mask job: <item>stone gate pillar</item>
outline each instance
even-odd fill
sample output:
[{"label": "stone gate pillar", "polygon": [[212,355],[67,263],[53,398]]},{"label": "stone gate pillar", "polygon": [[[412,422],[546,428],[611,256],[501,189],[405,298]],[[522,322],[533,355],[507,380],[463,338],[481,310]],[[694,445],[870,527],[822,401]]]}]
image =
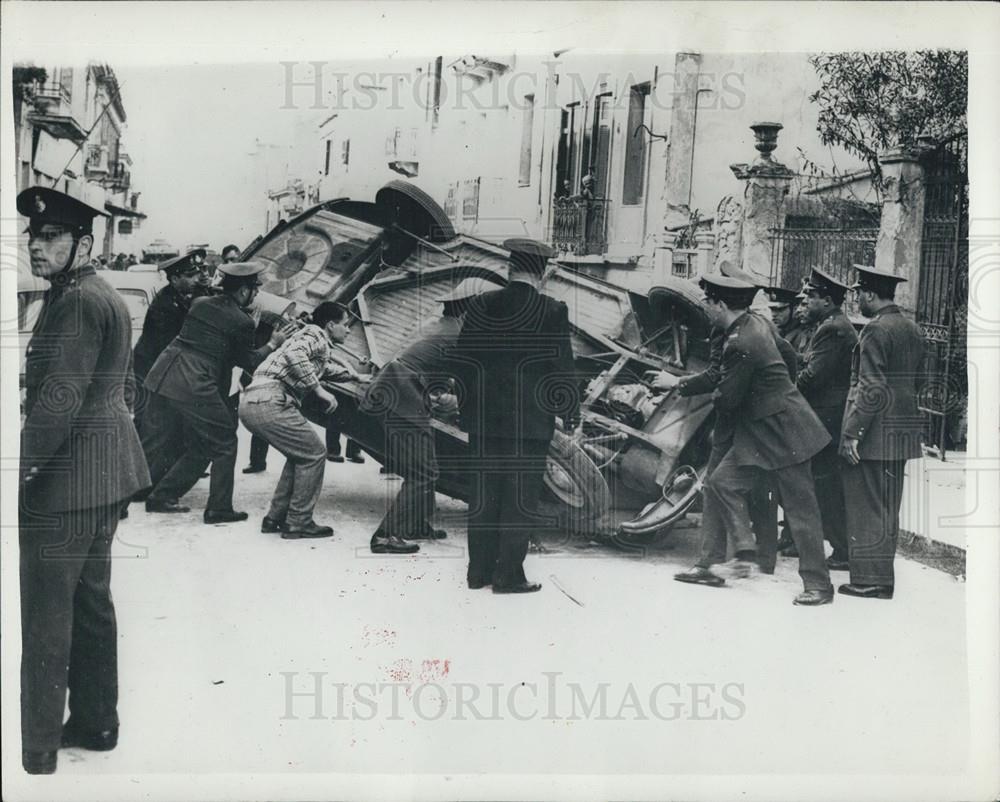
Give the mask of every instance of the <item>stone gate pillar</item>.
[{"label": "stone gate pillar", "polygon": [[771,284],[771,260],[772,250],[771,229],[782,227],[784,218],[783,205],[794,175],[792,171],[772,158],[771,154],[776,148],[778,133],[783,127],[779,122],[760,122],[750,126],[756,137],[755,147],[761,155],[751,164],[735,164],[730,167],[736,177],[746,182],[744,197],[741,239],[741,268],[756,279],[763,287]]},{"label": "stone gate pillar", "polygon": [[884,192],[879,232],[876,245],[875,268],[903,276],[908,280],[897,286],[896,302],[907,316],[913,317],[916,309],[919,293],[925,196],[924,171],[918,150],[910,148],[896,148],[879,155],[879,161],[883,172]]}]

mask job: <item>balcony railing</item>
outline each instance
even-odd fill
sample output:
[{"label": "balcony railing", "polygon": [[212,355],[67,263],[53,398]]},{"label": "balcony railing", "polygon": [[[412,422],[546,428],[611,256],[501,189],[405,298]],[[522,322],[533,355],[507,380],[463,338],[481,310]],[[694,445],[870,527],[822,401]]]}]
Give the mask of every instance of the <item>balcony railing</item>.
[{"label": "balcony railing", "polygon": [[580,256],[605,254],[607,248],[607,224],[609,204],[609,199],[557,198],[554,201],[552,243],[557,250]]},{"label": "balcony railing", "polygon": [[36,94],[36,100],[46,101],[69,104],[71,100],[71,95],[68,87],[61,83],[57,82],[50,82],[40,85]]}]

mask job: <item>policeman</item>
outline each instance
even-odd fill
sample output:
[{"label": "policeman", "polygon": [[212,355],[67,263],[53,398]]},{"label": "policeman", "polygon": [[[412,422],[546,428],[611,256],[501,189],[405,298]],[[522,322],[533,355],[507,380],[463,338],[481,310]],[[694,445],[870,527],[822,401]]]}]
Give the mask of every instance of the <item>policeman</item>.
[{"label": "policeman", "polygon": [[558,413],[565,423],[576,418],[579,402],[566,305],[538,292],[546,264],[555,252],[545,244],[527,239],[511,239],[502,243],[509,252],[509,285],[473,299],[465,316],[454,354],[458,364],[461,413],[468,427],[472,465],[468,541],[469,546],[468,585],[471,590],[491,585],[494,593],[526,593],[540,590],[540,584],[527,582],[523,567],[532,528],[541,525],[535,513],[545,474],[547,456]]},{"label": "policeman", "polygon": [[853,356],[848,397],[842,427],[840,454],[848,462],[842,473],[847,509],[850,583],[840,586],[839,593],[866,598],[892,599],[894,591],[894,563],[906,460],[920,457],[923,421],[917,407],[916,398],[925,343],[917,325],[904,316],[894,301],[895,290],[902,277],[866,266],[855,265],[858,280],[851,288],[857,292],[859,310],[872,320],[863,328]]},{"label": "policeman", "polygon": [[805,289],[806,322],[815,328],[805,358],[805,363],[796,380],[796,385],[822,422],[832,438],[830,443],[813,458],[812,468],[823,525],[824,536],[834,549],[827,565],[832,570],[848,570],[848,554],[844,497],[838,453],[843,415],[850,383],[851,355],[858,338],[853,326],[841,309],[848,287],[821,269],[814,267]]},{"label": "policeman", "polygon": [[732,444],[706,482],[702,557],[692,570],[676,575],[675,579],[696,584],[721,585],[722,580],[710,571],[712,563],[725,557],[727,539],[733,542],[738,565],[756,560],[756,546],[751,528],[746,497],[763,470],[777,489],[801,554],[799,570],[805,589],[793,602],[803,605],[818,605],[832,602],[832,589],[823,556],[820,518],[808,462],[830,439],[821,424],[794,386],[772,331],[763,318],[746,312],[758,289],[748,282],[713,274],[702,279],[706,312],[711,323],[724,332],[721,377],[712,396],[718,413],[728,416],[732,430]]},{"label": "policeman", "polygon": [[[136,405],[136,424],[141,436],[145,436],[141,418],[145,410],[143,383],[156,358],[179,333],[193,298],[208,293],[208,277],[204,267],[195,263],[193,251],[187,254],[169,259],[159,265],[169,284],[158,292],[146,312],[141,335],[134,348],[134,368],[139,401]],[[144,440],[143,446],[155,481],[163,474],[157,472],[154,458],[159,455],[163,458],[171,443],[151,443]]]},{"label": "policeman", "polygon": [[[32,274],[51,282],[25,356],[25,420],[21,435],[19,526],[22,639],[21,690],[22,760],[25,771],[36,775],[55,772],[59,745],[106,751],[117,744],[117,638],[114,607],[110,591],[110,550],[123,500],[149,484],[146,465],[126,401],[132,381],[130,312],[118,293],[99,277],[91,259],[93,219],[105,213],[78,199],[52,189],[37,187],[19,193],[16,204],[19,213],[28,217],[29,251]],[[62,725],[68,689],[70,718]]]},{"label": "policeman", "polygon": [[452,378],[449,355],[457,340],[465,311],[472,299],[485,291],[498,289],[498,285],[481,278],[465,279],[442,300],[444,315],[422,327],[419,339],[386,364],[369,387],[361,406],[362,411],[381,416],[385,436],[386,468],[404,479],[395,499],[389,503],[384,517],[373,535],[370,546],[373,553],[413,553],[420,547],[405,540],[438,539],[446,536],[445,531],[432,528],[431,519],[434,511],[435,485],[439,472],[431,420],[434,413],[453,413],[457,411],[457,399],[450,389]]},{"label": "policeman", "polygon": [[212,463],[209,496],[203,518],[207,525],[246,520],[248,514],[233,510],[233,487],[237,446],[235,413],[228,399],[232,370],[237,366],[252,371],[295,330],[292,324],[275,330],[266,344],[254,350],[254,322],[247,310],[260,287],[260,275],[267,267],[262,263],[232,263],[218,266],[223,275],[220,294],[194,300],[179,334],[157,359],[146,378],[145,387],[151,393],[150,412],[173,429],[181,428],[186,449],[153,487],[146,501],[148,512],[177,513],[190,511],[177,501],[194,486],[208,464]]}]

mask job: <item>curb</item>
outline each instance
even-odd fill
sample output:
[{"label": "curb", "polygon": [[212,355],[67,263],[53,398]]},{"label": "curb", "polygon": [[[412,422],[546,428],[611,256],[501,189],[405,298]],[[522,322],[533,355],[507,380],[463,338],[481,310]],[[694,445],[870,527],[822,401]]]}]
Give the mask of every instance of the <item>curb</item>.
[{"label": "curb", "polygon": [[949,574],[964,581],[966,574],[966,549],[902,529],[898,533],[897,552],[902,556]]}]

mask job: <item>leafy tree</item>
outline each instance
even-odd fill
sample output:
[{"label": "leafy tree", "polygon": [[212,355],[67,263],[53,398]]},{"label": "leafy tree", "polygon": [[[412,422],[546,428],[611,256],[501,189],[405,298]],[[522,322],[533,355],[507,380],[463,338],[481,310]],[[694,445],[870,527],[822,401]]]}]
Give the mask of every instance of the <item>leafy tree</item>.
[{"label": "leafy tree", "polygon": [[820,79],[820,88],[808,98],[819,105],[818,131],[824,144],[839,146],[868,163],[877,184],[882,184],[877,154],[890,148],[915,144],[920,135],[941,139],[966,128],[968,88],[968,58],[966,52],[941,50],[937,51],[891,51],[871,53],[820,53],[809,58]]}]

